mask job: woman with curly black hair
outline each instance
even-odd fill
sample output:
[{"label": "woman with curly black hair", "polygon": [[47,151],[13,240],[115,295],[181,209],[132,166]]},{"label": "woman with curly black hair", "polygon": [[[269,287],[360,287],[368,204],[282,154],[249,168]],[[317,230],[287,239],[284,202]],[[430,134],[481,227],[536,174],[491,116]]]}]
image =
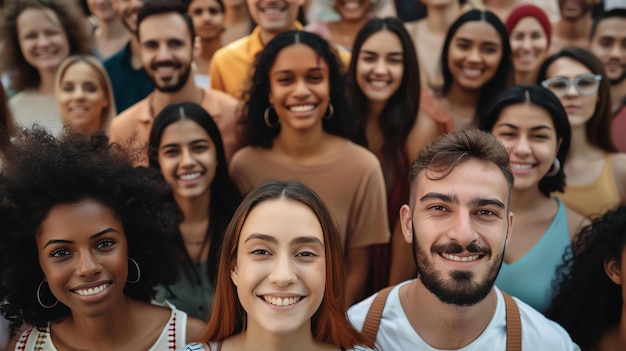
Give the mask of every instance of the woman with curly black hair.
[{"label": "woman with curly black hair", "polygon": [[238,151],[232,158],[230,172],[241,193],[247,193],[265,180],[272,179],[286,180],[291,179],[298,180],[308,185],[322,198],[338,221],[342,246],[346,255],[347,285],[345,297],[347,304],[352,304],[362,297],[372,255],[371,246],[388,242],[389,236],[384,180],[379,162],[375,156],[366,149],[349,141],[343,124],[346,114],[346,98],[340,65],[330,44],[317,35],[302,31],[288,31],[277,36],[269,42],[258,58],[247,103],[246,136],[250,145]]},{"label": "woman with curly black hair", "polygon": [[610,211],[583,229],[569,251],[565,255],[565,262],[559,269],[559,274],[555,282],[555,288],[559,290],[545,316],[561,324],[570,334],[573,340],[584,350],[599,350],[603,351],[622,350],[626,340],[626,314],[623,306],[626,278],[626,207],[622,206],[613,211]]},{"label": "woman with curly black hair", "polygon": [[0,288],[1,312],[11,323],[13,332],[25,322],[33,326],[22,334],[17,342],[17,350],[62,349],[174,350],[200,337],[204,325],[200,321],[189,319],[183,311],[150,304],[154,286],[171,281],[176,273],[170,245],[175,223],[172,209],[163,200],[169,194],[157,171],[143,168],[135,169],[123,153],[108,144],[108,139],[100,132],[90,137],[69,133],[57,139],[40,128],[28,130],[14,143],[15,153],[20,158],[8,158],[6,169],[0,173],[0,225],[2,232],[0,239]]}]

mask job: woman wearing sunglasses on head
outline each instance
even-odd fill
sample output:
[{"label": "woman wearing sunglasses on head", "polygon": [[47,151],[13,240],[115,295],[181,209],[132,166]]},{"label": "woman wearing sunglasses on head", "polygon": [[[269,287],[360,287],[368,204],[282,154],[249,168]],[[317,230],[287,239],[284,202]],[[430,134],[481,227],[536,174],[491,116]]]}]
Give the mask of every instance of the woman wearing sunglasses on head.
[{"label": "woman wearing sunglasses on head", "polygon": [[540,68],[538,80],[540,84],[552,91],[560,100],[567,113],[572,131],[571,147],[564,170],[568,181],[565,191],[560,197],[567,206],[589,218],[600,216],[621,204],[626,204],[626,154],[618,153],[611,140],[610,125],[612,119],[609,82],[605,77],[604,66],[595,56],[586,50],[575,47],[567,47],[547,59]]}]

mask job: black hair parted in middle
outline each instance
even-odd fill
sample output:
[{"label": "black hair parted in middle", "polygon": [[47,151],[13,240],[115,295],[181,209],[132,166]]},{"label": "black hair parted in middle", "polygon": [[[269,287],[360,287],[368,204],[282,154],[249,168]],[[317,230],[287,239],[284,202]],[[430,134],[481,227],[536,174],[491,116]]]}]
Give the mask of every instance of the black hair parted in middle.
[{"label": "black hair parted in middle", "polygon": [[557,157],[560,163],[560,170],[553,176],[544,176],[539,182],[539,189],[545,196],[550,197],[552,192],[558,191],[563,193],[565,185],[565,178],[564,167],[570,147],[571,137],[571,130],[567,114],[559,100],[550,90],[538,85],[516,85],[504,91],[495,98],[484,116],[480,118],[480,128],[491,133],[493,128],[497,122],[503,110],[512,105],[528,103],[539,107],[545,110],[550,116],[554,126],[558,144],[558,139],[562,140],[561,144],[557,152]]},{"label": "black hair parted in middle", "polygon": [[[312,49],[317,55],[319,60],[323,60],[329,67],[328,77],[330,93],[329,103],[333,105],[334,112],[332,118],[322,120],[323,128],[326,132],[342,137],[349,138],[345,124],[346,113],[347,109],[344,78],[341,63],[338,59],[335,49],[327,41],[315,34],[304,31],[293,30],[279,34],[268,43],[257,59],[252,79],[250,90],[244,94],[247,110],[244,118],[246,139],[250,145],[268,148],[272,146],[273,139],[280,133],[280,125],[275,128],[271,128],[266,125],[263,117],[265,109],[269,107],[270,82],[269,75],[278,54],[285,48],[296,44],[305,45]],[[275,120],[277,116],[272,108],[270,119]]]}]

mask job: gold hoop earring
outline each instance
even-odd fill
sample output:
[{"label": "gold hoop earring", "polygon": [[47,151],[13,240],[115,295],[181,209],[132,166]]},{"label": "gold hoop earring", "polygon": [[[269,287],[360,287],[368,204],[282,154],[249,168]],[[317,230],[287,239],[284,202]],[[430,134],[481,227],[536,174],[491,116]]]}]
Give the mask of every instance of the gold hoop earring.
[{"label": "gold hoop earring", "polygon": [[[127,278],[127,282],[132,284],[136,283],[140,281],[141,273],[140,268],[137,262],[132,258],[128,257],[128,261],[132,262],[136,268],[137,272],[137,278],[133,280],[132,281]],[[130,269],[129,270],[130,272]]]},{"label": "gold hoop earring", "polygon": [[271,129],[278,127],[279,121],[275,125],[271,124],[270,120],[269,119],[270,116],[269,115],[272,108],[271,104],[270,106],[267,107],[264,112],[264,120],[267,127]]},{"label": "gold hoop earring", "polygon": [[329,120],[333,117],[334,113],[334,107],[331,102],[330,104],[329,102],[328,107],[328,111],[326,115],[322,118]]},{"label": "gold hoop earring", "polygon": [[[41,288],[45,280],[42,280],[38,286],[36,294],[38,302],[43,308],[50,309],[54,307],[58,304],[59,300],[55,297],[56,301],[51,305],[46,305],[43,303],[41,298],[40,295]],[[50,291],[51,295],[55,296],[51,293],[51,292]]]}]

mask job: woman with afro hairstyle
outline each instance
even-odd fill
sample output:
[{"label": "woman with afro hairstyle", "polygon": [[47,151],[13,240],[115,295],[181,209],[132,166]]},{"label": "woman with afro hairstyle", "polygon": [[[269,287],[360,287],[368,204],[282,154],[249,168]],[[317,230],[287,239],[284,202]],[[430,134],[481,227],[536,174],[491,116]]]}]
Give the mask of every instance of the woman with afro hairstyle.
[{"label": "woman with afro hairstyle", "polygon": [[555,281],[555,288],[559,290],[545,316],[561,324],[570,334],[573,340],[584,350],[622,350],[626,340],[626,315],[623,304],[624,300],[626,277],[626,207],[620,206],[616,210],[610,211],[583,229],[569,251],[565,254],[565,263],[560,267],[558,277]]},{"label": "woman with afro hairstyle", "polygon": [[141,168],[136,170],[121,152],[108,144],[108,139],[100,132],[88,137],[69,132],[58,139],[39,128],[22,131],[24,135],[14,143],[15,154],[20,158],[8,157],[6,168],[0,174],[0,226],[2,230],[0,241],[0,288],[1,312],[11,323],[12,332],[26,322],[33,326],[23,332],[17,341],[16,350],[61,349],[174,350],[200,337],[204,326],[202,322],[189,318],[172,306],[163,307],[150,304],[154,286],[172,281],[176,272],[170,245],[175,227],[174,210],[166,205],[167,189],[156,170]]}]

